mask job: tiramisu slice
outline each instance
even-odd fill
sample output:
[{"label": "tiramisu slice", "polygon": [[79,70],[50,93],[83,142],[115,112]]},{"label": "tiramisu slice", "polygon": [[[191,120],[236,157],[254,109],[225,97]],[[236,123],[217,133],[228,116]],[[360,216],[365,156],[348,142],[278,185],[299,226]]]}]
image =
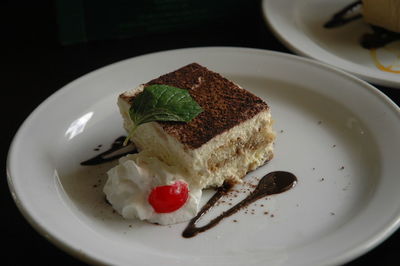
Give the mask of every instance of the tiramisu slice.
[{"label": "tiramisu slice", "polygon": [[192,63],[177,70],[164,75],[134,89],[120,95],[118,101],[119,108],[124,120],[124,127],[129,133],[132,126],[132,122],[129,112],[133,99],[147,86],[157,84],[168,85],[187,90],[193,99],[200,105],[203,110],[199,115],[188,123],[176,122],[151,122],[139,126],[131,139],[140,151],[157,158],[167,165],[180,169],[181,174],[188,183],[201,189],[214,186],[221,186],[224,181],[239,182],[248,172],[257,168],[272,158],[273,154],[273,144],[275,136],[271,126],[272,122],[269,106],[258,97],[218,74],[196,63]]}]

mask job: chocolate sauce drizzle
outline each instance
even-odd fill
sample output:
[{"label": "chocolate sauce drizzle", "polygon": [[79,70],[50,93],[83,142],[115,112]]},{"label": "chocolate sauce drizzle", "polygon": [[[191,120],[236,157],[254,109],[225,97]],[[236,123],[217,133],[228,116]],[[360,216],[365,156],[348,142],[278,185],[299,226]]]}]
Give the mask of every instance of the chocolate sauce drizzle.
[{"label": "chocolate sauce drizzle", "polygon": [[123,143],[126,137],[127,136],[120,136],[113,142],[110,149],[90,159],[84,161],[79,164],[84,165],[96,165],[111,161],[131,153],[137,153],[137,151],[136,147],[132,144],[128,144],[127,146],[123,146]]},{"label": "chocolate sauce drizzle", "polygon": [[219,188],[213,196],[203,207],[200,211],[189,223],[185,230],[183,231],[182,236],[186,238],[190,238],[215,226],[223,219],[230,216],[248,205],[261,198],[269,195],[281,193],[290,189],[295,186],[297,179],[292,173],[281,171],[277,171],[266,174],[259,182],[259,183],[252,193],[251,193],[244,199],[203,226],[199,227],[196,226],[197,221],[211,208],[217,203],[219,199],[231,189],[232,185],[228,183]]},{"label": "chocolate sauce drizzle", "polygon": [[[360,44],[363,48],[368,49],[380,48],[393,41],[400,40],[400,33],[393,32],[377,26],[370,25],[372,29],[373,33],[366,33],[361,36],[360,40]],[[361,18],[362,16],[358,7],[362,5],[362,1],[357,1],[345,7],[333,15],[331,19],[323,25],[326,28],[335,28],[346,24],[357,19]]]},{"label": "chocolate sauce drizzle", "polygon": [[362,15],[358,10],[358,13],[354,13],[356,12],[354,11],[357,7],[362,5],[361,1],[357,1],[355,2],[350,4],[339,11],[333,15],[331,19],[327,22],[324,25],[325,28],[333,28],[341,26],[353,21],[362,17]]},{"label": "chocolate sauce drizzle", "polygon": [[384,46],[387,44],[397,40],[400,40],[400,34],[395,32],[389,31],[383,28],[376,26],[372,26],[371,24],[371,27],[373,31],[373,33],[368,33],[364,34],[361,38],[360,43],[363,48],[370,49],[379,48]]}]

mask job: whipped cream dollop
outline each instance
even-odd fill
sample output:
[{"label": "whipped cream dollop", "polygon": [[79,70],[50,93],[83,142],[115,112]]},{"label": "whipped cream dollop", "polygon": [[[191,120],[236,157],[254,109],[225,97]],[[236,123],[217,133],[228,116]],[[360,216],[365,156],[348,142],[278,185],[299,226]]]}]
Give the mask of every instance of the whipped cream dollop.
[{"label": "whipped cream dollop", "polygon": [[[199,209],[199,203],[201,198],[202,192],[201,188],[192,185],[188,183],[177,168],[166,164],[150,154],[143,151],[137,154],[130,154],[119,159],[119,164],[107,172],[108,179],[103,189],[108,201],[118,213],[127,219],[137,218],[164,225],[173,224],[188,221],[196,215]],[[167,213],[159,213],[155,212],[153,207],[148,200],[150,194],[153,189],[159,186],[171,185],[178,181],[187,184],[189,192],[188,197],[184,205],[175,211]]]}]

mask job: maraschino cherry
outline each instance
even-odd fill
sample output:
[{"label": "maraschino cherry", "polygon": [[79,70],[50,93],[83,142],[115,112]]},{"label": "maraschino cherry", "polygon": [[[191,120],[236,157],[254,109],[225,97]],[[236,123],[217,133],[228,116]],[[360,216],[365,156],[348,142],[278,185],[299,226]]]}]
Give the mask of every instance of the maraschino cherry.
[{"label": "maraschino cherry", "polygon": [[169,213],[177,210],[183,206],[186,202],[188,198],[189,193],[188,186],[185,182],[177,181],[171,185],[158,186],[153,188],[148,198],[148,201],[153,208],[156,213]]}]

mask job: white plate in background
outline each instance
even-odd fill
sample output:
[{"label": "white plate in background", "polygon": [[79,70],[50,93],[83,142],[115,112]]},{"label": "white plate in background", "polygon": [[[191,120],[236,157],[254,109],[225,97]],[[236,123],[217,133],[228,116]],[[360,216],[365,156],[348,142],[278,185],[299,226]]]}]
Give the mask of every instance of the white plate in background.
[{"label": "white plate in background", "polygon": [[[364,33],[372,32],[369,26],[361,19],[356,20],[343,26],[331,29],[324,28],[323,25],[337,12],[356,0],[338,0],[334,1],[326,0],[307,0],[303,1],[289,0],[273,1],[275,0],[263,0],[262,9],[266,20],[270,27],[278,38],[290,49],[295,53],[315,59],[342,69],[351,73],[369,82],[388,87],[400,88],[400,73],[391,73],[378,69],[373,60],[370,50],[365,49],[360,46],[359,40]],[[400,40],[387,45],[387,47],[377,49],[377,57],[380,63],[385,66],[396,65],[393,69],[400,72]]]},{"label": "white plate in background", "polygon": [[[350,75],[320,63],[295,56],[263,50],[219,47],[175,50],[146,55],[119,62],[90,73],[70,83],[45,100],[25,121],[16,135],[10,149],[7,165],[9,186],[19,208],[29,222],[42,234],[58,246],[80,259],[93,263],[120,265],[202,265],[207,264],[230,265],[327,265],[344,263],[366,252],[381,242],[398,228],[400,213],[399,174],[398,152],[400,148],[400,110],[393,102],[372,86]],[[271,162],[248,175],[249,180],[275,170],[287,170],[299,177],[296,187],[284,193],[262,200],[222,222],[216,227],[193,238],[185,239],[180,236],[187,223],[169,226],[156,226],[143,222],[122,220],[105,202],[101,191],[106,172],[114,163],[83,167],[78,163],[108,148],[113,140],[124,133],[116,102],[119,93],[192,62],[197,62],[225,76],[263,98],[271,107],[277,133],[274,158]],[[101,151],[94,151],[101,144]]]}]

